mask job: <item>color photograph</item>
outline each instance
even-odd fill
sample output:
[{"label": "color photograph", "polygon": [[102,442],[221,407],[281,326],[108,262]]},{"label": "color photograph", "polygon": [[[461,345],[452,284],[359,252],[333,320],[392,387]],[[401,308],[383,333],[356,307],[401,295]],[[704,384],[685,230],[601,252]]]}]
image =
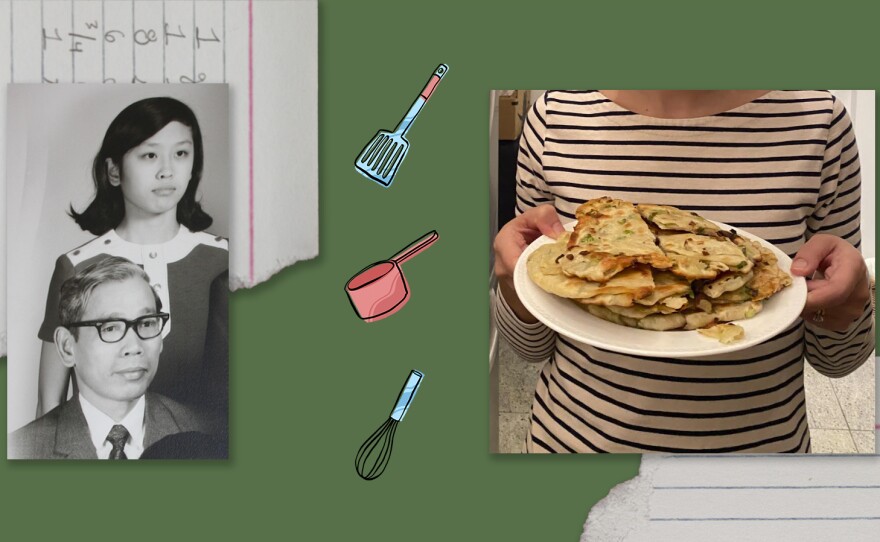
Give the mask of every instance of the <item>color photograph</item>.
[{"label": "color photograph", "polygon": [[[873,118],[859,118],[859,104],[874,100],[874,91],[592,90],[588,91],[498,91],[497,232],[494,236],[494,278],[497,283],[492,308],[501,361],[497,403],[507,407],[498,437],[510,453],[874,453],[873,178],[863,181],[854,122],[873,123]],[[833,426],[827,413],[841,410],[842,397],[855,388],[858,404]]]}]

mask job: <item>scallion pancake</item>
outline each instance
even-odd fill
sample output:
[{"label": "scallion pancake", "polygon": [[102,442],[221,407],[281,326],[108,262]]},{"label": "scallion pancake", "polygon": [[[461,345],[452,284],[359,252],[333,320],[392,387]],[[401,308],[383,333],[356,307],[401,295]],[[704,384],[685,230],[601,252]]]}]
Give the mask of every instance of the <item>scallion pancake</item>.
[{"label": "scallion pancake", "polygon": [[646,264],[659,269],[668,267],[672,264],[656,244],[653,233],[630,202],[603,197],[586,202],[577,209],[578,222],[569,238],[567,254],[572,256],[564,266],[564,271],[568,274],[599,282],[607,281],[613,276],[634,263]]},{"label": "scallion pancake", "polygon": [[606,295],[630,295],[630,301],[646,296],[653,291],[654,285],[650,269],[645,266],[635,266],[620,273],[605,283],[595,282],[565,275],[562,271],[559,261],[567,256],[559,243],[552,243],[540,247],[531,254],[527,262],[527,269],[530,277],[538,286],[548,292],[565,298],[582,299]]},{"label": "scallion pancake", "polygon": [[662,230],[684,231],[699,234],[711,235],[719,231],[718,226],[706,219],[701,217],[695,213],[687,212],[672,206],[649,204],[640,204],[636,207],[641,216],[647,221],[652,223]]}]

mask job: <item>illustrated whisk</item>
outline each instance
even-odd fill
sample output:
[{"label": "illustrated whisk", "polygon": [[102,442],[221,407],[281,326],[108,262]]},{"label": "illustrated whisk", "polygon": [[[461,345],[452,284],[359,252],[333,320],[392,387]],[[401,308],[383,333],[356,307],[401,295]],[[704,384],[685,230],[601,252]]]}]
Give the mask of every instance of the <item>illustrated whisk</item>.
[{"label": "illustrated whisk", "polygon": [[394,437],[399,423],[404,417],[424,375],[420,371],[412,370],[401,390],[394,407],[388,419],[368,437],[358,450],[355,461],[355,468],[360,477],[366,480],[372,480],[380,476],[388,465],[392,452]]}]

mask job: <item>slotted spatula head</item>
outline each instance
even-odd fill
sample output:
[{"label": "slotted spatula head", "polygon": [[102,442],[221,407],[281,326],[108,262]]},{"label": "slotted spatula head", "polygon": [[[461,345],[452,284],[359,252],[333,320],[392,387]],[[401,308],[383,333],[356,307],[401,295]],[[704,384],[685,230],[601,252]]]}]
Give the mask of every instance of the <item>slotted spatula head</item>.
[{"label": "slotted spatula head", "polygon": [[356,160],[356,169],[363,175],[387,187],[391,184],[398,169],[408,151],[410,143],[401,133],[380,130],[364,148]]}]

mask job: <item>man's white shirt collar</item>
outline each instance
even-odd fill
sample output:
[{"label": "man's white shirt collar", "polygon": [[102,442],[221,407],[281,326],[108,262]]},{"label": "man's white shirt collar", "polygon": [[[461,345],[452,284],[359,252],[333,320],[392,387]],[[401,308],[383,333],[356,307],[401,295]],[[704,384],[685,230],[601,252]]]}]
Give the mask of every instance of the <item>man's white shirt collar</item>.
[{"label": "man's white shirt collar", "polygon": [[109,433],[114,425],[123,425],[128,431],[131,436],[123,449],[128,459],[138,459],[144,450],[145,420],[145,396],[141,396],[135,405],[122,421],[116,422],[92,404],[79,393],[80,404],[88,425],[91,440],[95,448],[99,459],[108,459],[113,445],[106,440]]}]

